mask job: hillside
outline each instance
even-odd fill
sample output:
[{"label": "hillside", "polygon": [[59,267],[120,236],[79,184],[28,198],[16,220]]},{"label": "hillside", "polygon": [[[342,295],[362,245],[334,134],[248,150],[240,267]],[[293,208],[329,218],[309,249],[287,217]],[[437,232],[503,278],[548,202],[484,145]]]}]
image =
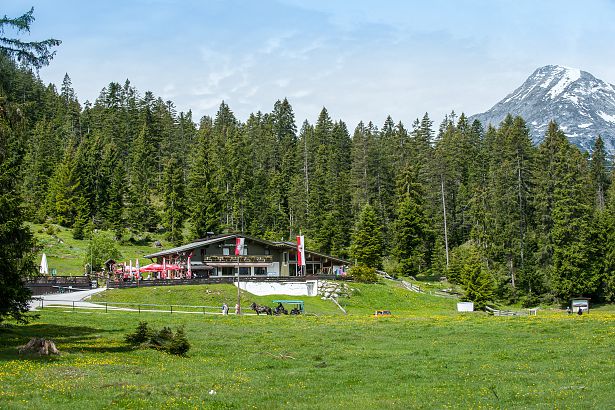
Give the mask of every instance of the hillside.
[{"label": "hillside", "polygon": [[[72,236],[72,229],[53,224],[27,224],[34,235],[37,245],[37,253],[35,258],[36,264],[39,264],[43,253],[47,256],[50,273],[52,268],[56,269],[58,275],[83,275],[89,247],[89,239],[75,240]],[[153,246],[151,241],[144,241],[146,244],[133,244],[129,242],[118,242],[117,246],[122,256],[122,260],[136,260],[146,254],[151,253],[158,249]]]}]

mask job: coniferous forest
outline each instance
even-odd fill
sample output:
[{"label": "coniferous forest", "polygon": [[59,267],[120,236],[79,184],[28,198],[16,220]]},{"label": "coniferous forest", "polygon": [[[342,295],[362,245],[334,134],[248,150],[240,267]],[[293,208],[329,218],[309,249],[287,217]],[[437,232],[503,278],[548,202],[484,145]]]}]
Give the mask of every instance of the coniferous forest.
[{"label": "coniferous forest", "polygon": [[[573,295],[591,296],[593,301],[615,301],[615,190],[609,165],[610,160],[598,135],[591,156],[572,145],[555,123],[551,123],[541,145],[533,146],[523,118],[509,116],[496,128],[468,122],[466,115],[452,113],[436,124],[427,114],[408,125],[388,117],[381,123],[347,124],[331,117],[324,107],[316,119],[297,125],[291,104],[285,99],[274,102],[271,112],[255,112],[242,122],[223,101],[214,117],[193,118],[192,112],[177,112],[172,101],[164,101],[150,92],[140,93],[128,81],[106,85],[94,102],[79,102],[68,74],[59,88],[43,84],[31,67],[18,65],[10,56],[0,52],[0,155],[3,204],[20,202],[19,220],[3,214],[4,231],[15,220],[56,223],[73,229],[74,238],[85,238],[95,229],[113,230],[117,240],[140,240],[146,235],[176,245],[214,233],[233,231],[275,240],[292,239],[301,231],[309,248],[379,268],[396,275],[445,277],[469,290],[479,288],[486,299],[531,304],[566,300]],[[17,230],[29,245],[31,240],[27,230]],[[12,237],[3,235],[3,248]]]}]

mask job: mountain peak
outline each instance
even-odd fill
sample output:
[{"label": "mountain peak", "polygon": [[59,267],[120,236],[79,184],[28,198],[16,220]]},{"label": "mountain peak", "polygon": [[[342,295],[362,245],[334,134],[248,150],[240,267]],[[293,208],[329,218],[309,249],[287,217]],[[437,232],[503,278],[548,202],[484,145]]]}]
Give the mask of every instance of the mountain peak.
[{"label": "mountain peak", "polygon": [[519,115],[526,120],[534,142],[539,143],[543,138],[549,121],[555,120],[573,143],[585,150],[591,150],[594,141],[598,134],[602,136],[609,151],[615,151],[615,87],[582,70],[558,65],[547,65],[538,68],[527,78],[523,84],[485,113],[472,116],[470,120],[479,119],[486,127],[489,123],[497,127],[507,114]]}]

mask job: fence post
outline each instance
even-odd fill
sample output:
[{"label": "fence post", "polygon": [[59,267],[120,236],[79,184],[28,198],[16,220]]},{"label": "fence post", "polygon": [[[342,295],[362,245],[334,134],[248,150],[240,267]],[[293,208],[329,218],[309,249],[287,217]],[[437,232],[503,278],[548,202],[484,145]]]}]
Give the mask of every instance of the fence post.
[{"label": "fence post", "polygon": [[72,301],[72,309],[74,313],[75,310],[75,301]]},{"label": "fence post", "polygon": [[108,313],[108,302],[105,302],[105,312]]},{"label": "fence post", "polygon": [[42,296],[40,300],[41,304],[41,309],[43,309],[44,305],[43,307],[44,303],[44,300]]},{"label": "fence post", "polygon": [[140,304],[138,304],[138,313],[140,314],[141,313]]},{"label": "fence post", "polygon": [[170,312],[172,315],[173,311],[173,305],[170,305]]}]

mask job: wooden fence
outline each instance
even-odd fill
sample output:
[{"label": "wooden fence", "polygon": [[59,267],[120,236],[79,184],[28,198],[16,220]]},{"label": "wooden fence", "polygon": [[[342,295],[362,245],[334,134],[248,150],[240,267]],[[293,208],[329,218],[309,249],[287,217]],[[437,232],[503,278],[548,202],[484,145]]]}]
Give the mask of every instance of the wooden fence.
[{"label": "wooden fence", "polygon": [[33,295],[41,295],[51,293],[57,293],[62,291],[81,290],[88,290],[92,288],[92,281],[89,277],[83,276],[42,276],[31,278],[25,281],[25,286],[30,289]]}]

